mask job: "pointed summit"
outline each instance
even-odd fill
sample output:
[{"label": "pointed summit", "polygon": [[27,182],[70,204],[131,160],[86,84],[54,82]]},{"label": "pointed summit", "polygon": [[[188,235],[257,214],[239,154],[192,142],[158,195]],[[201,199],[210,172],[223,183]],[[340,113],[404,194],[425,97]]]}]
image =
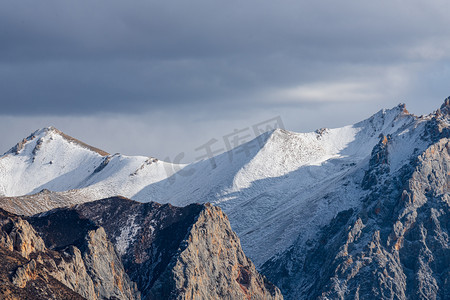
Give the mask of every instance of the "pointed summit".
[{"label": "pointed summit", "polygon": [[405,103],[401,103],[396,107],[400,109],[403,114],[409,114],[411,113],[407,110],[406,105]]},{"label": "pointed summit", "polygon": [[57,135],[61,137],[68,142],[79,146],[86,149],[93,151],[102,156],[107,156],[110,154],[105,151],[89,145],[66,134],[56,128],[52,126],[50,126],[35,131],[27,137],[23,139],[3,155],[11,154],[18,155],[25,147],[30,142],[37,139],[37,149],[32,151],[38,150],[44,139],[49,138],[47,139],[53,140],[52,135]]},{"label": "pointed summit", "polygon": [[444,101],[444,102],[441,107],[440,110],[442,114],[448,115],[450,112],[450,97],[447,97]]},{"label": "pointed summit", "polygon": [[53,132],[61,136],[68,141],[78,145],[84,148],[88,149],[101,155],[102,156],[107,156],[111,155],[107,152],[100,149],[87,144],[64,133],[56,128],[52,126],[51,126],[47,128],[49,132]]}]

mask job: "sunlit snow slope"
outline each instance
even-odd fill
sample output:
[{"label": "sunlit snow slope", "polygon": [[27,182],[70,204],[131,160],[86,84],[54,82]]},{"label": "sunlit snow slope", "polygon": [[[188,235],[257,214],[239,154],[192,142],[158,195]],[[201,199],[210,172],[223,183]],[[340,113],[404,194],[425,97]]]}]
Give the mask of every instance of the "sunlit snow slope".
[{"label": "sunlit snow slope", "polygon": [[411,148],[403,147],[392,160],[398,167],[420,144],[417,140],[420,127],[424,120],[408,114],[403,104],[390,110],[382,110],[370,118],[354,125],[336,129],[327,129],[309,133],[295,133],[279,129],[265,133],[258,138],[231,151],[213,158],[216,167],[208,160],[186,165],[175,165],[146,157],[131,157],[118,154],[110,155],[67,136],[54,128],[47,128],[37,131],[0,158],[0,194],[7,196],[17,196],[37,193],[44,189],[60,192],[76,189],[70,192],[86,202],[110,196],[121,195],[143,202],[152,201],[182,205],[195,202],[211,202],[222,207],[229,217],[233,228],[239,235],[246,253],[259,265],[277,253],[286,249],[301,235],[307,240],[320,227],[328,223],[340,211],[355,206],[365,193],[360,184],[372,150],[382,136],[395,135],[410,141]]}]

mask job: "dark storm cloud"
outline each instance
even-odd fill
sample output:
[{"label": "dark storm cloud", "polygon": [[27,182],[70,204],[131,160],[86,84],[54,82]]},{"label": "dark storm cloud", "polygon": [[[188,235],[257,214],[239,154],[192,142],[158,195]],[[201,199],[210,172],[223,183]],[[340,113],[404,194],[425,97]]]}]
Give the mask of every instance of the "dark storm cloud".
[{"label": "dark storm cloud", "polygon": [[401,94],[408,86],[407,75],[420,69],[423,64],[448,64],[450,28],[447,1],[381,1],[377,2],[333,1],[174,1],[4,1],[0,10],[0,67],[1,115],[34,114],[93,114],[101,112],[133,113],[182,107],[184,111],[240,103],[241,107],[256,105],[286,105],[318,101],[342,101],[346,99],[376,100]]}]

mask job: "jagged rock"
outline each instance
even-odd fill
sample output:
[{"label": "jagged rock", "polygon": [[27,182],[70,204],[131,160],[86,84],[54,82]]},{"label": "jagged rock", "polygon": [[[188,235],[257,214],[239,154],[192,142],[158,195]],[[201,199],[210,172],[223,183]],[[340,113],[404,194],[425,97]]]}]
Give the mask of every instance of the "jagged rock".
[{"label": "jagged rock", "polygon": [[[41,137],[36,143],[36,145],[33,150],[32,153],[35,156],[37,153],[41,148],[44,142],[44,141]],[[34,157],[33,158],[34,160]]]},{"label": "jagged rock", "polygon": [[14,250],[19,252],[23,257],[28,258],[31,253],[43,251],[45,250],[45,246],[44,242],[40,236],[39,237],[32,226],[21,218],[11,215],[0,209],[0,228],[1,232],[0,239],[0,245],[11,251]]},{"label": "jagged rock", "polygon": [[135,291],[136,285],[132,284],[125,271],[120,259],[116,254],[114,247],[108,239],[104,230],[101,226],[100,228],[88,232],[85,243],[82,248],[83,250],[83,260],[86,266],[87,272],[92,279],[95,289],[97,295],[100,295],[105,298],[130,299],[136,298],[138,293]]},{"label": "jagged rock", "polygon": [[18,267],[13,276],[12,279],[13,284],[21,288],[24,288],[29,281],[34,280],[35,280],[37,276],[36,271],[36,262],[33,258],[32,260],[23,266]]},{"label": "jagged rock", "polygon": [[259,274],[253,264],[244,254],[240,246],[239,239],[231,229],[228,219],[219,208],[207,205],[201,212],[182,245],[179,256],[172,260],[170,266],[155,283],[151,290],[149,299],[282,299],[281,292]]},{"label": "jagged rock", "polygon": [[[153,203],[141,203],[118,197],[86,203],[69,208],[58,209],[32,217],[30,220],[43,235],[47,243],[56,249],[73,240],[55,234],[58,228],[70,226],[74,223],[84,226],[90,221],[104,228],[109,238],[115,245],[122,258],[125,269],[142,294],[142,299],[192,299],[195,295],[195,299],[282,299],[280,291],[257,272],[256,268],[243,252],[238,238],[231,228],[228,219],[219,208],[208,205],[193,204],[183,208]],[[67,224],[60,223],[70,219]]]},{"label": "jagged rock", "polygon": [[20,152],[24,147],[26,143],[32,140],[36,137],[34,133],[29,136],[16,144],[15,146],[5,153],[6,154],[10,154],[18,155]]},{"label": "jagged rock", "polygon": [[[0,246],[2,250],[0,254],[0,261],[10,262],[11,268],[15,269],[9,283],[20,289],[26,288],[26,292],[39,294],[43,290],[41,284],[48,285],[47,290],[57,289],[55,296],[40,297],[44,299],[66,299],[56,295],[68,294],[67,299],[75,299],[81,298],[92,299],[140,299],[135,285],[129,279],[125,272],[121,261],[103,229],[89,222],[84,222],[84,226],[77,227],[75,223],[73,232],[61,231],[58,235],[62,237],[72,233],[72,238],[63,239],[77,245],[66,245],[54,251],[47,249],[42,239],[28,221],[0,209],[0,231],[1,235]],[[0,290],[1,298],[11,298],[24,294],[13,288]],[[21,257],[15,264],[10,257]],[[36,291],[36,284],[40,290]],[[69,288],[73,293],[67,292]]]},{"label": "jagged rock", "polygon": [[87,299],[131,299],[140,298],[139,293],[137,292],[135,284],[130,281],[124,270],[119,257],[117,256],[113,246],[109,241],[103,228],[89,231],[86,236],[84,242],[79,246],[82,250],[74,246],[69,246],[64,249],[63,253],[68,255],[63,256],[62,259],[57,261],[51,275]]},{"label": "jagged rock", "polygon": [[92,278],[89,275],[82,257],[81,251],[76,246],[70,246],[64,251],[70,255],[61,256],[60,259],[46,259],[45,263],[51,265],[50,271],[50,275],[71,289],[75,291],[85,298],[88,299],[97,299],[97,295]]},{"label": "jagged rock", "polygon": [[379,143],[373,148],[369,165],[369,171],[365,175],[363,179],[362,186],[365,189],[369,189],[377,184],[381,181],[384,176],[382,175],[388,174],[390,170],[389,166],[388,149],[388,145],[392,137],[390,135],[384,136],[386,135],[381,134]]},{"label": "jagged rock", "polygon": [[111,160],[111,156],[108,156],[104,158],[104,159],[98,167],[94,170],[93,174],[101,172],[109,163]]},{"label": "jagged rock", "polygon": [[43,265],[35,260],[29,261],[22,256],[16,251],[10,251],[0,245],[0,298],[7,300],[35,299],[76,300],[86,299],[63,284],[51,276]]}]

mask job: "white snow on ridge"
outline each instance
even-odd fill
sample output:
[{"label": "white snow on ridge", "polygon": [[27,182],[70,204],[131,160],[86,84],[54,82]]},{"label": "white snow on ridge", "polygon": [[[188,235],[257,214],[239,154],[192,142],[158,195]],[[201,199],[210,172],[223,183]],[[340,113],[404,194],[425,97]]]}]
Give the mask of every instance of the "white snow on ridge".
[{"label": "white snow on ridge", "polygon": [[30,141],[28,141],[18,155],[10,154],[5,155],[0,162],[0,170],[2,177],[1,186],[4,191],[6,196],[18,196],[38,192],[44,188],[56,191],[62,191],[75,188],[80,181],[88,175],[102,160],[101,155],[68,142],[60,135],[55,133],[52,129],[44,130],[35,133],[35,137]]},{"label": "white snow on ridge", "polygon": [[[126,195],[130,196],[149,184],[165,179],[175,167],[167,163],[139,156],[131,157],[118,154],[114,155],[103,156],[96,152],[67,139],[55,129],[50,127],[36,132],[34,138],[27,142],[17,155],[10,153],[0,157],[0,191],[3,196],[18,196],[37,193],[44,189],[55,191],[65,191],[90,187],[90,192],[86,194],[92,197],[101,198],[107,195]],[[184,166],[175,166],[180,170]]]},{"label": "white snow on ridge", "polygon": [[[400,166],[405,157],[413,153],[419,139],[420,123],[415,117],[405,113],[403,105],[393,109],[380,111],[372,117],[355,125],[309,133],[295,133],[279,129],[264,134],[260,137],[227,153],[214,157],[215,169],[208,160],[186,165],[175,165],[146,157],[115,155],[104,156],[69,141],[51,130],[42,130],[34,140],[28,142],[18,155],[8,154],[0,158],[0,192],[13,196],[34,193],[44,189],[63,191],[75,188],[86,201],[119,195],[143,202],[152,201],[183,206],[195,202],[211,202],[221,207],[228,215],[233,229],[239,234],[245,252],[259,265],[278,252],[284,250],[301,235],[304,239],[312,238],[318,227],[328,223],[338,212],[356,205],[364,195],[360,184],[373,147],[380,141],[380,134],[400,136],[403,140],[410,140],[411,149],[401,149],[393,143],[392,163],[394,167]],[[40,149],[33,154],[36,143],[40,139],[44,140]],[[133,233],[123,231],[123,244]]]}]

